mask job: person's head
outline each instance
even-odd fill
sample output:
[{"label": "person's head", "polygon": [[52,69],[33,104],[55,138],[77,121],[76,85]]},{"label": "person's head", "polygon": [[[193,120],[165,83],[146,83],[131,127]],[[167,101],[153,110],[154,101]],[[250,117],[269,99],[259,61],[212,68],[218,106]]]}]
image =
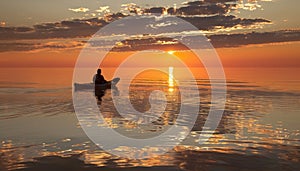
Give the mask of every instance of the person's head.
[{"label": "person's head", "polygon": [[101,69],[98,69],[97,72],[97,74],[101,74]]}]

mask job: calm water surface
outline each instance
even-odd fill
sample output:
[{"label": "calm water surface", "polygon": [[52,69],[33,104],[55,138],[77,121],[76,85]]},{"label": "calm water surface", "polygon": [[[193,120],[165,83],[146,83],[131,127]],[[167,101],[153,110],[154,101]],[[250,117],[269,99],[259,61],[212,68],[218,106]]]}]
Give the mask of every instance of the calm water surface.
[{"label": "calm water surface", "polygon": [[[210,107],[210,82],[200,71],[196,76],[201,98],[200,109],[196,123],[188,137],[171,151],[164,155],[142,160],[130,160],[110,155],[93,144],[81,129],[74,111],[72,99],[72,68],[52,68],[48,69],[34,68],[22,68],[16,69],[0,68],[0,170],[95,170],[103,168],[110,170],[300,170],[300,144],[300,78],[297,74],[300,70],[296,68],[233,68],[225,69],[227,80],[227,98],[225,111],[219,125],[212,138],[203,145],[199,145],[197,137],[202,129]],[[148,126],[143,128],[139,127],[136,123],[128,121],[117,113],[113,106],[112,97],[117,96],[122,98],[122,89],[124,85],[120,84],[117,89],[107,90],[98,105],[108,125],[116,130],[125,130],[129,136],[138,136],[136,132],[151,136],[161,133],[167,127],[174,124],[180,108],[180,93],[175,86],[171,91],[168,85],[168,80],[163,77],[156,79],[144,77],[134,80],[130,86],[130,100],[135,109],[141,112],[147,111],[150,107],[148,99],[149,93],[158,88],[166,93],[167,102],[166,111]],[[106,78],[112,78],[112,69],[103,69]],[[183,123],[187,122],[190,117],[186,116],[186,120],[176,121]],[[188,86],[189,79],[181,85]],[[80,93],[93,93],[88,90]],[[179,72],[175,67],[174,73]]]}]

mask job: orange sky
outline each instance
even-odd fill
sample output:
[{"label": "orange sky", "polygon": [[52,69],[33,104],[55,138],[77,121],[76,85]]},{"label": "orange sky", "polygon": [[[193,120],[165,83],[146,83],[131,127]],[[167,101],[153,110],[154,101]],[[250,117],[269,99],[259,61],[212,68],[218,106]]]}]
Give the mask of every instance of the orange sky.
[{"label": "orange sky", "polygon": [[[290,42],[288,43],[269,44],[257,45],[251,45],[242,47],[234,48],[221,48],[217,49],[220,58],[225,68],[226,67],[300,67],[299,53],[300,51],[300,42]],[[4,52],[0,53],[0,66],[3,67],[73,67],[80,52],[80,49],[62,49],[54,51],[55,50],[46,50],[22,52]],[[118,65],[121,61],[131,54],[134,53],[128,53],[113,52],[107,59],[103,66],[107,66],[109,67]],[[199,63],[195,62],[196,58],[192,56],[190,52],[175,52],[174,55],[179,56],[190,66],[199,66]]]}]

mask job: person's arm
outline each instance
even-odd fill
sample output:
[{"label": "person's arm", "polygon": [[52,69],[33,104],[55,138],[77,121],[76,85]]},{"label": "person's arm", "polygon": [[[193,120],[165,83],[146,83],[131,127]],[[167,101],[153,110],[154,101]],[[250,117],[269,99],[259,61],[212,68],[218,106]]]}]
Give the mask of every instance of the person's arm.
[{"label": "person's arm", "polygon": [[103,77],[104,82],[107,83],[108,81]]}]

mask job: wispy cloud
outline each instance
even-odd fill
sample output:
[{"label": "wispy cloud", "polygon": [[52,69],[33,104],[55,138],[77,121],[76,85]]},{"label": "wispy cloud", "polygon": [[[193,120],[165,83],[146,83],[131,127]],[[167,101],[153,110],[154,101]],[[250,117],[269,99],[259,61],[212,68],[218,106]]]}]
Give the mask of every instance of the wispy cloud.
[{"label": "wispy cloud", "polygon": [[0,41],[0,52],[17,51],[30,51],[48,49],[68,49],[81,48],[85,45],[86,41],[81,40],[77,40],[55,39],[51,39],[42,42],[38,40],[23,40],[19,42],[11,41]]},{"label": "wispy cloud", "polygon": [[77,8],[70,8],[67,10],[72,11],[78,13],[80,12],[83,13],[90,11],[89,8],[81,7]]},{"label": "wispy cloud", "polygon": [[110,13],[111,12],[109,8],[109,6],[101,6],[103,7],[99,7],[99,9],[95,10],[96,12],[101,13]]},{"label": "wispy cloud", "polygon": [[134,3],[128,3],[126,4],[122,4],[121,7],[121,12],[129,11],[128,12],[130,13],[141,14],[144,12],[142,11],[143,9],[136,4]]}]

